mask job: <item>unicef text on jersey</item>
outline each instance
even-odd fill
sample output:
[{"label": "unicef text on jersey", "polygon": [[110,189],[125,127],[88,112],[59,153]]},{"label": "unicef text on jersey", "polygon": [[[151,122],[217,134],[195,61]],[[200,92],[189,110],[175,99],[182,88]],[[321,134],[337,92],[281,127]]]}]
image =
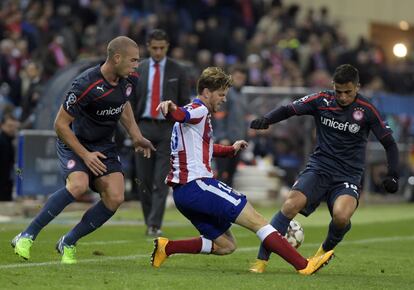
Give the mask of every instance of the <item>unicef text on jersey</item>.
[{"label": "unicef text on jersey", "polygon": [[321,116],[321,123],[326,126],[342,131],[348,131],[351,133],[357,133],[360,129],[360,127],[357,123],[349,124],[349,122],[344,123],[336,121],[334,118],[331,118],[331,119]]}]

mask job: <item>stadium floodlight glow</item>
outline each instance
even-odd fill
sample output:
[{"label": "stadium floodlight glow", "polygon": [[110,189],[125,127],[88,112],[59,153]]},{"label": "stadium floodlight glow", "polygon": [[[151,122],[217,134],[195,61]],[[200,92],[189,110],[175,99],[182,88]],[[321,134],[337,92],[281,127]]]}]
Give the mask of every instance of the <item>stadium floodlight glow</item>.
[{"label": "stadium floodlight glow", "polygon": [[396,57],[402,58],[406,56],[407,54],[407,48],[405,44],[401,43],[396,43],[393,47],[393,52]]},{"label": "stadium floodlight glow", "polygon": [[408,31],[410,27],[409,23],[407,21],[403,20],[402,19],[399,23],[399,28],[404,31]]}]

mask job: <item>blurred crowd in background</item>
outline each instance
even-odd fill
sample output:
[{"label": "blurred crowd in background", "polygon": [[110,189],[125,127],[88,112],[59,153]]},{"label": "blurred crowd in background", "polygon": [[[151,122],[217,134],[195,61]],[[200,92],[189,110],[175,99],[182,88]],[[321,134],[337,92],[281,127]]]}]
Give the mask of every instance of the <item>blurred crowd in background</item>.
[{"label": "blurred crowd in background", "polygon": [[[140,45],[142,58],[148,55],[145,50],[146,35],[154,28],[164,29],[170,35],[170,46],[169,55],[188,67],[193,95],[195,92],[195,81],[202,70],[208,66],[218,66],[229,70],[236,65],[244,65],[247,74],[246,85],[253,86],[331,88],[331,74],[336,66],[343,63],[350,63],[359,68],[362,88],[371,91],[386,91],[401,94],[414,95],[414,65],[412,59],[406,58],[397,65],[390,65],[381,47],[363,37],[353,46],[341,29],[341,23],[331,17],[330,11],[326,7],[305,11],[305,17],[298,18],[301,7],[297,5],[284,5],[282,0],[127,0],[120,1],[101,0],[2,0],[0,6],[0,117],[10,111],[21,123],[20,128],[33,128],[34,109],[42,96],[44,85],[57,71],[81,59],[104,57],[107,42],[119,34],[129,36]],[[397,129],[397,139],[406,138],[412,134],[413,122],[408,116],[398,116],[391,119]],[[283,142],[281,150],[290,145]]]}]

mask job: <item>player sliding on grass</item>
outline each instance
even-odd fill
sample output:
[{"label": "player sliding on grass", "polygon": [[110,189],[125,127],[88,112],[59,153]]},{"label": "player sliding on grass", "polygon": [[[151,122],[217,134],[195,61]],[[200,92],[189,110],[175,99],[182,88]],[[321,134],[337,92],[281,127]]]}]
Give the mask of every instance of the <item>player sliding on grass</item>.
[{"label": "player sliding on grass", "polygon": [[155,150],[151,142],[143,137],[135,121],[129,98],[134,91],[136,79],[135,70],[138,66],[139,52],[138,45],[130,38],[121,36],[114,39],[108,44],[106,61],[101,65],[88,69],[75,79],[57,115],[55,122],[55,128],[58,136],[57,151],[64,177],[67,185],[52,194],[40,212],[26,229],[12,240],[12,245],[16,254],[27,260],[30,256],[30,249],[39,232],[67,206],[85,193],[90,187],[101,194],[101,200],[96,204],[86,211],[80,222],[68,233],[59,239],[56,248],[62,256],[61,262],[67,264],[76,263],[76,242],[81,238],[97,229],[113,216],[115,212],[124,200],[124,178],[121,164],[113,137],[119,119],[131,137],[136,151],[143,152],[145,157],[150,157],[151,150]]},{"label": "player sliding on grass", "polygon": [[[371,129],[385,149],[388,162],[388,173],[383,183],[384,187],[388,192],[393,193],[398,190],[398,148],[393,138],[391,129],[385,124],[377,110],[369,100],[359,94],[359,77],[358,70],[350,65],[346,64],[337,67],[333,76],[333,86],[334,90],[326,91],[306,96],[288,105],[277,108],[262,117],[252,121],[251,128],[256,129],[267,129],[270,125],[286,119],[294,115],[314,115],[317,131],[317,146],[306,167],[300,174],[281,209],[271,220],[271,224],[284,236],[290,222],[299,212],[306,216],[310,215],[319,205],[321,201],[326,201],[332,218],[329,227],[327,237],[313,257],[323,256],[326,252],[331,252],[351,228],[351,218],[358,205],[362,178],[364,169],[365,153],[368,135]],[[265,243],[261,245],[256,262],[250,268],[250,272],[263,273],[270,255]]]},{"label": "player sliding on grass", "polygon": [[213,178],[211,163],[212,156],[223,157],[232,157],[247,146],[246,141],[242,140],[237,141],[231,146],[213,144],[211,121],[211,113],[216,112],[221,104],[226,101],[226,95],[232,83],[231,77],[218,68],[210,67],[202,72],[197,84],[197,91],[199,95],[192,103],[184,107],[178,107],[171,101],[163,101],[158,107],[166,117],[176,121],[173,130],[171,141],[171,170],[167,178],[167,183],[173,187],[173,195],[176,206],[183,215],[190,220],[202,236],[186,240],[171,240],[161,237],[154,240],[154,249],[151,261],[152,265],[158,268],[172,254],[181,253],[198,254],[198,253],[222,255],[231,254],[236,248],[236,241],[230,230],[231,224],[236,223],[256,233],[268,251],[275,252],[292,265],[300,274],[307,275],[313,274],[329,261],[332,256],[333,252],[329,251],[318,257],[312,258],[308,261],[297,252],[251,205],[244,196],[225,184]]}]

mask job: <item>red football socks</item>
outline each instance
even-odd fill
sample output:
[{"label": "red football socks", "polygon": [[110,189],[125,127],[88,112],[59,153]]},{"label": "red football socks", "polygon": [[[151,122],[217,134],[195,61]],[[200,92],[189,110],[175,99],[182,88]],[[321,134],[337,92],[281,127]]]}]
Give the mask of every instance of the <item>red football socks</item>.
[{"label": "red football socks", "polygon": [[276,230],[267,236],[263,241],[263,244],[267,250],[274,252],[280,256],[289,263],[294,266],[296,270],[300,270],[306,268],[308,261],[302,256],[289,244],[287,240],[280,235]]}]

